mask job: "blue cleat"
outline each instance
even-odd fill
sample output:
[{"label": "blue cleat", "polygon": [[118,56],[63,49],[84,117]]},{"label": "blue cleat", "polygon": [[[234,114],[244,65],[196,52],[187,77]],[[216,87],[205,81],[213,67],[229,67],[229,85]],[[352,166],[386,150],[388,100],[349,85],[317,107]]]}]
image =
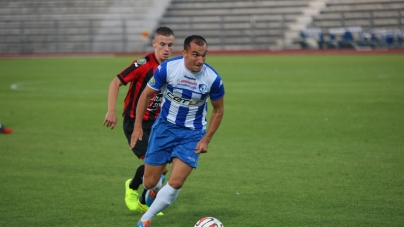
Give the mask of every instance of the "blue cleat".
[{"label": "blue cleat", "polygon": [[137,227],[150,227],[151,220],[146,220],[148,221],[142,222],[140,219],[137,224]]},{"label": "blue cleat", "polygon": [[[157,195],[158,190],[157,192],[155,189],[150,189],[152,190],[148,190],[145,197],[146,203],[147,206],[150,207],[154,201]],[[165,176],[163,175],[161,176],[162,182],[163,184],[165,180]]]}]

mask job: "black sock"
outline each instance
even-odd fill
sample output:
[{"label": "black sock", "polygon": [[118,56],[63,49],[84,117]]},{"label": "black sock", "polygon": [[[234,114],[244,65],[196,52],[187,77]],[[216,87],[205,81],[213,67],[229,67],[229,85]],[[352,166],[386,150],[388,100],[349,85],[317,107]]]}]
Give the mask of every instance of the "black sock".
[{"label": "black sock", "polygon": [[143,193],[142,194],[139,198],[140,203],[142,204],[146,204],[145,197],[147,190],[148,189],[144,189]]},{"label": "black sock", "polygon": [[137,190],[139,187],[143,182],[142,177],[143,179],[144,171],[144,165],[142,165],[138,167],[136,173],[129,186],[132,190]]}]

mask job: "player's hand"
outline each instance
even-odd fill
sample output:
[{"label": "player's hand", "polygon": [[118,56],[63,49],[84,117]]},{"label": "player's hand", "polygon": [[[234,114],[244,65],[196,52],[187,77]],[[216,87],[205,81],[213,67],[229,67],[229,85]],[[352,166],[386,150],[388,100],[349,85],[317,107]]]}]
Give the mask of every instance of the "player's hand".
[{"label": "player's hand", "polygon": [[133,132],[131,136],[130,149],[133,149],[135,146],[138,140],[142,140],[143,134],[143,129],[140,127],[135,127]]},{"label": "player's hand", "polygon": [[116,127],[118,126],[118,122],[117,118],[116,113],[115,111],[108,111],[105,118],[103,125],[103,126],[110,127],[111,127],[111,131],[114,127]]},{"label": "player's hand", "polygon": [[203,139],[199,141],[196,146],[195,151],[196,154],[205,153],[207,153],[208,149],[208,142],[205,140]]}]

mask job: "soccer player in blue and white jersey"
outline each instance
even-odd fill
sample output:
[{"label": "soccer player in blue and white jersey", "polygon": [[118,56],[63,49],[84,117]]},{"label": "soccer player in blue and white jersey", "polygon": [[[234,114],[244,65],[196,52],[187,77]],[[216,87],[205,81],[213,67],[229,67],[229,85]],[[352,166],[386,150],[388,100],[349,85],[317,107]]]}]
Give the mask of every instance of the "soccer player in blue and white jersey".
[{"label": "soccer player in blue and white jersey", "polygon": [[[193,35],[186,38],[184,42],[184,49],[181,56],[166,61],[158,67],[142,93],[137,105],[134,129],[131,139],[131,147],[135,146],[137,141],[142,139],[142,117],[147,107],[147,102],[151,96],[161,90],[163,97],[161,112],[152,129],[145,159],[145,172],[143,180],[144,187],[149,190],[146,201],[151,206],[138,222],[138,227],[148,227],[153,217],[174,202],[181,188],[193,169],[197,167],[199,154],[208,152],[208,145],[221,122],[224,111],[224,86],[219,75],[212,67],[205,63],[207,52],[207,41],[201,36]],[[162,173],[168,163],[172,163],[172,172],[166,185],[162,187]],[[208,128],[206,117],[208,106],[208,99],[210,99],[213,109]]]}]

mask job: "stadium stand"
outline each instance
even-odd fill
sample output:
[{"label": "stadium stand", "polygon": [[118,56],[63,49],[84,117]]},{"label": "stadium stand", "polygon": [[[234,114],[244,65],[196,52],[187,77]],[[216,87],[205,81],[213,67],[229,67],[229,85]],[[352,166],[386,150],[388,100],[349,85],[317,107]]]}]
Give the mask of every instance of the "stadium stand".
[{"label": "stadium stand", "polygon": [[157,26],[157,20],[163,13],[170,1],[166,0],[99,0],[95,1],[91,0],[15,0],[13,1],[0,1],[0,36],[2,41],[0,45],[0,53],[15,53],[70,52],[123,52],[139,50],[146,44],[147,34],[148,30]]},{"label": "stadium stand", "polygon": [[98,0],[16,0],[12,1],[0,1],[0,53],[104,52],[119,52],[150,51],[150,33],[158,26],[168,26],[174,30],[176,37],[175,50],[181,50],[183,39],[190,34],[201,34],[209,41],[209,50],[255,50],[309,48],[398,48],[403,47],[404,0],[253,0],[247,1],[233,0]]},{"label": "stadium stand", "polygon": [[310,0],[274,0],[270,1],[266,0],[247,1],[233,0],[224,0],[220,1],[210,0],[191,1],[185,0],[171,0],[173,1],[160,21],[160,25],[168,26],[174,30],[176,35],[176,48],[182,48],[182,40],[187,36],[191,34],[198,34],[204,36],[208,41],[210,50],[245,50],[283,48],[283,38],[284,34],[288,28],[288,24],[293,23],[298,16],[302,15],[302,10],[309,6]]},{"label": "stadium stand", "polygon": [[[317,16],[314,16],[311,24],[301,31],[301,44],[303,48],[307,48],[308,44],[313,42],[313,38],[318,44],[318,48],[354,48],[358,49],[363,48],[402,48],[403,30],[404,0],[330,0]],[[321,32],[322,40],[313,35],[311,31],[316,29]]]}]

